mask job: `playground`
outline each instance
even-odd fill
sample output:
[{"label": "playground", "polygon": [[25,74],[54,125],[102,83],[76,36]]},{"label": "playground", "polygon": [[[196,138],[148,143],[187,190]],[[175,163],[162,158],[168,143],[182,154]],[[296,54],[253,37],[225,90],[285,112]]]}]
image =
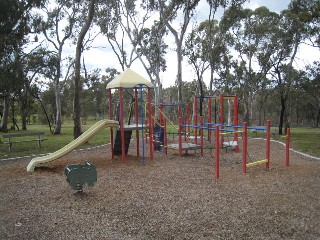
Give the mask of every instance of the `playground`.
[{"label": "playground", "polygon": [[[0,162],[0,222],[1,226],[0,233],[2,239],[212,239],[319,239],[320,209],[319,193],[320,171],[320,162],[292,152],[289,167],[283,165],[284,146],[271,141],[271,155],[272,163],[268,172],[263,166],[251,167],[245,175],[241,171],[241,165],[227,159],[221,160],[220,179],[216,181],[212,159],[202,158],[192,152],[180,158],[176,151],[168,150],[168,156],[156,151],[153,161],[147,160],[145,166],[141,165],[140,158],[135,156],[135,142],[132,140],[126,162],[121,164],[121,156],[116,156],[114,160],[110,159],[109,145],[90,149],[74,151],[56,161],[51,162],[31,173],[26,172],[26,166],[31,158]],[[85,188],[82,194],[75,193],[67,183],[64,173],[64,167],[69,164],[82,162],[88,160],[97,167],[98,180],[93,188]]]},{"label": "playground", "polygon": [[[320,239],[320,207],[320,163],[319,159],[304,155],[290,149],[290,128],[287,132],[285,144],[273,139],[269,119],[264,126],[249,126],[245,123],[238,123],[238,96],[208,96],[200,98],[207,104],[208,113],[199,116],[197,109],[199,97],[195,97],[193,105],[169,104],[159,105],[160,113],[159,118],[155,114],[157,106],[151,103],[151,93],[152,85],[134,73],[126,71],[108,84],[109,102],[109,118],[97,122],[78,138],[55,152],[45,155],[0,161],[0,234],[3,239]],[[86,164],[97,172],[96,183],[77,191],[71,185],[71,170],[85,178],[72,164],[83,164],[87,161],[91,163]],[[105,128],[110,129],[110,144],[84,149],[77,148]],[[176,108],[176,122],[165,113],[164,107]],[[175,127],[174,131],[176,135],[170,135],[167,128],[170,124]],[[132,96],[130,102],[125,102],[125,94]],[[119,98],[113,102],[114,95],[116,87]],[[228,112],[224,107],[225,100],[230,105]],[[131,93],[122,86],[130,86]],[[225,124],[226,115],[229,123]]]}]

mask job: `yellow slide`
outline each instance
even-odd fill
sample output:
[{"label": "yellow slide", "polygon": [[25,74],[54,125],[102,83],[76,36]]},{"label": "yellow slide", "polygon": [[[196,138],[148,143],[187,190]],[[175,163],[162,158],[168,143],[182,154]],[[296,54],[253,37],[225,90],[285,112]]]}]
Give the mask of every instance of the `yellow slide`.
[{"label": "yellow slide", "polygon": [[106,120],[101,120],[96,123],[75,140],[74,140],[64,147],[58,150],[57,151],[45,156],[33,158],[29,163],[27,167],[27,171],[30,172],[34,171],[35,166],[38,164],[49,162],[59,158],[64,155],[65,155],[73,150],[85,142],[101,130],[101,129],[109,127],[116,127],[120,126],[118,121],[110,120],[104,119]]}]

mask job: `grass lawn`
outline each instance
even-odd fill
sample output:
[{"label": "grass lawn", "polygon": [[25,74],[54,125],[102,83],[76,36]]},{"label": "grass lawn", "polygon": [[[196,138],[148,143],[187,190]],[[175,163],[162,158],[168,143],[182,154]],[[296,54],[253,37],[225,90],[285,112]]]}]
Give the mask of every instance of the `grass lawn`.
[{"label": "grass lawn", "polygon": [[[12,158],[13,157],[36,155],[40,154],[53,152],[63,147],[73,140],[73,121],[68,121],[63,124],[61,134],[57,135],[52,135],[49,130],[48,126],[42,125],[27,125],[28,131],[9,131],[9,133],[37,132],[41,131],[45,132],[47,140],[42,143],[42,148],[38,148],[37,142],[22,142],[13,144],[12,152],[9,152],[7,144],[2,143],[6,140],[1,136],[5,133],[0,133],[0,159]],[[299,151],[320,157],[320,128],[293,128],[291,131],[291,147]],[[109,129],[104,129],[79,148],[85,148],[99,145],[109,143]],[[82,126],[84,131],[91,127],[98,120],[87,120],[87,124]],[[176,126],[170,126],[169,124],[167,132],[178,132]],[[279,140],[285,142],[285,137],[280,137]]]},{"label": "grass lawn", "polygon": [[291,139],[290,143],[292,148],[299,151],[311,154],[312,155],[320,157],[320,128],[295,128],[291,129]]}]

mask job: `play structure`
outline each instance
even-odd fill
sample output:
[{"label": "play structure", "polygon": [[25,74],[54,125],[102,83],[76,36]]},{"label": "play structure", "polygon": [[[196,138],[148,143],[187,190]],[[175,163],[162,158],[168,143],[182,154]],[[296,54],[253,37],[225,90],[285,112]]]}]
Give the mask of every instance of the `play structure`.
[{"label": "play structure", "polygon": [[[121,162],[125,162],[132,134],[135,130],[137,146],[136,148],[137,156],[140,156],[140,138],[142,142],[142,156],[141,163],[145,164],[145,145],[144,134],[147,130],[151,138],[153,135],[153,120],[152,113],[153,113],[151,101],[151,89],[153,89],[152,83],[130,69],[128,69],[119,75],[107,85],[107,87],[109,94],[109,117],[110,119],[114,118],[113,114],[112,95],[113,97],[112,91],[117,92],[118,96],[118,104],[116,117],[119,121],[119,127],[115,135],[112,127],[110,130],[111,142],[111,146],[112,160],[115,155],[121,155]],[[125,120],[124,113],[124,90],[129,95],[128,90],[132,90],[134,96],[131,96],[132,99],[129,108],[129,115],[126,120],[128,124],[124,124]],[[150,152],[149,156],[152,161],[153,158],[153,141],[150,141]],[[144,110],[144,95],[147,94],[147,111]],[[134,108],[134,117],[135,123],[131,125],[131,119],[133,110]],[[139,131],[143,132],[141,137]],[[147,115],[147,119],[145,119],[145,115]]]},{"label": "play structure", "polygon": [[[59,150],[46,156],[33,158],[27,166],[27,171],[33,171],[38,164],[50,162],[70,152],[75,149],[104,128],[110,128],[110,146],[112,160],[117,155],[121,156],[121,162],[125,162],[132,138],[136,141],[136,155],[141,158],[141,164],[145,165],[146,149],[146,143],[149,147],[148,159],[153,160],[154,151],[161,151],[166,155],[169,149],[178,150],[180,157],[189,150],[199,151],[202,158],[205,154],[205,148],[214,151],[215,178],[219,179],[220,169],[220,161],[223,149],[237,155],[237,159],[242,158],[242,170],[245,174],[249,167],[265,164],[265,168],[269,170],[270,162],[270,121],[267,122],[265,127],[249,126],[245,123],[238,125],[238,110],[239,100],[237,96],[226,96],[222,94],[218,96],[194,96],[194,103],[179,104],[171,103],[161,104],[157,106],[152,103],[152,93],[153,87],[152,83],[129,68],[110,82],[107,86],[109,106],[109,120],[101,120],[91,127],[78,138]],[[248,139],[248,131],[261,132],[266,143],[262,151],[265,151],[265,156],[260,159],[251,158],[248,149]],[[289,166],[289,150],[290,128],[287,133],[285,166]],[[168,135],[168,123],[177,130],[173,134],[173,140],[169,144]],[[166,108],[174,109],[176,116],[164,113]],[[201,107],[207,111],[198,111]],[[179,137],[174,140],[175,133]],[[154,115],[156,111],[158,118]]]},{"label": "play structure", "polygon": [[[87,141],[103,129],[108,127],[110,130],[110,136],[112,159],[116,154],[121,155],[121,161],[125,163],[125,157],[128,151],[132,133],[132,131],[136,131],[137,147],[137,156],[140,156],[139,135],[139,131],[142,131],[142,136],[144,135],[144,131],[148,130],[149,135],[153,137],[153,125],[144,124],[145,120],[145,113],[143,105],[143,97],[147,91],[148,105],[148,112],[150,113],[146,122],[152,123],[151,94],[151,89],[153,89],[153,84],[130,69],[128,69],[119,75],[108,84],[107,88],[109,92],[109,113],[110,119],[113,119],[112,95],[112,91],[117,92],[119,97],[118,112],[117,116],[115,120],[101,120],[91,127],[80,136],[62,148],[45,156],[33,158],[29,163],[27,167],[27,171],[30,172],[34,171],[35,167],[40,164],[47,163],[57,159],[69,153]],[[135,124],[130,124],[130,116],[128,125],[124,124],[124,107],[123,92],[128,89],[133,89],[135,97],[133,102],[135,107]],[[142,139],[142,163],[144,164],[145,153],[144,144],[145,144],[143,136]],[[153,152],[152,145],[153,141],[150,141],[150,159],[153,159]],[[139,112],[141,113],[139,118]]]},{"label": "play structure", "polygon": [[[268,171],[270,164],[270,121],[267,122],[265,127],[249,126],[245,123],[240,126],[238,123],[238,100],[237,96],[225,96],[221,95],[217,97],[213,96],[195,96],[193,106],[193,121],[191,121],[190,112],[190,105],[187,105],[187,114],[184,119],[181,115],[181,107],[185,105],[175,105],[171,104],[160,106],[160,110],[165,106],[174,106],[178,108],[178,143],[167,144],[167,134],[164,134],[165,137],[163,142],[165,147],[165,153],[167,153],[167,148],[179,151],[179,155],[182,156],[185,150],[186,154],[189,150],[200,150],[200,156],[204,156],[204,149],[209,148],[214,150],[215,176],[218,180],[220,174],[219,165],[220,167],[221,149],[223,149],[237,155],[237,159],[242,158],[242,169],[243,173],[247,173],[247,168],[254,166],[265,164],[265,167]],[[250,157],[250,151],[248,151],[248,142],[249,130],[253,133],[261,132],[262,138],[266,143],[264,147],[260,147],[260,152],[265,152],[265,156],[260,159],[254,159],[254,157]],[[198,116],[198,98],[207,99],[207,104],[205,109],[209,110],[202,116]],[[290,128],[287,133],[285,165],[289,166],[289,148]],[[232,101],[232,108],[226,113],[224,106],[225,100]],[[225,124],[225,114],[233,115],[232,123]],[[212,105],[212,100],[219,103],[219,109],[215,108],[213,122]],[[167,128],[165,119],[160,111],[160,120],[162,122],[164,130]],[[203,121],[205,117],[208,121]],[[241,150],[242,154],[238,154]]]}]

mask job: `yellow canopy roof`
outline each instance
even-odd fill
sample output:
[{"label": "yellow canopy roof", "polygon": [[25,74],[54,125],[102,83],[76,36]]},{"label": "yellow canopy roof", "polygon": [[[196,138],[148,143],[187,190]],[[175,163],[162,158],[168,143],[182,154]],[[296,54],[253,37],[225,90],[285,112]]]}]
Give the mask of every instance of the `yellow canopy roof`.
[{"label": "yellow canopy roof", "polygon": [[153,87],[152,83],[148,80],[144,78],[132,70],[128,68],[122,73],[113,79],[106,87],[107,89],[118,88],[122,87],[123,88],[129,88],[140,87],[141,84],[142,86],[143,87],[148,87],[152,88]]}]

